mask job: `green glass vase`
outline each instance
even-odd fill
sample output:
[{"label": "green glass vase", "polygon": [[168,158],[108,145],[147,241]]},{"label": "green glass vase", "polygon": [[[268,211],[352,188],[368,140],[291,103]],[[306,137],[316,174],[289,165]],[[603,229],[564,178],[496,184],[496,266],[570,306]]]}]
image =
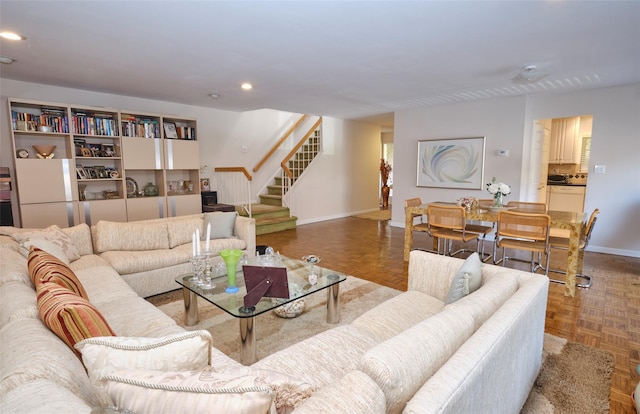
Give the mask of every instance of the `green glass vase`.
[{"label": "green glass vase", "polygon": [[243,250],[233,249],[223,249],[219,253],[225,263],[227,269],[228,285],[225,291],[229,293],[234,293],[239,291],[238,287],[236,285],[236,278],[237,264],[239,260],[243,253]]}]

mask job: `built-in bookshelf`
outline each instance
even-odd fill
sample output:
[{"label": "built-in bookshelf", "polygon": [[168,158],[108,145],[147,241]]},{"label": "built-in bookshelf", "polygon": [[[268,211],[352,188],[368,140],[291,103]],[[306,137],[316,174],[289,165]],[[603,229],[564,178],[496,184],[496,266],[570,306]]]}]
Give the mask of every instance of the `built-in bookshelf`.
[{"label": "built-in bookshelf", "polygon": [[[199,148],[197,140],[197,123],[195,119],[99,107],[83,106],[9,98],[8,103],[11,119],[11,134],[13,146],[21,225],[25,227],[42,227],[54,224],[65,227],[80,223],[95,224],[98,220],[127,221],[197,213],[201,211],[199,188]],[[143,191],[150,183],[157,191]],[[166,137],[166,130],[177,132]]]}]

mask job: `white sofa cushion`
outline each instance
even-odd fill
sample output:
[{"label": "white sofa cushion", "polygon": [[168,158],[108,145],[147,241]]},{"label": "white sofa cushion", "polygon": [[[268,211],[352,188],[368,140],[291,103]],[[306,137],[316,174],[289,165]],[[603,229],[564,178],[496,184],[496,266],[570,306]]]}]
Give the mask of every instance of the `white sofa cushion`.
[{"label": "white sofa cushion", "polygon": [[386,405],[384,395],[376,383],[367,375],[360,371],[355,370],[348,373],[337,381],[322,388],[315,393],[295,410],[295,414],[316,414],[320,413],[333,414],[351,414],[355,413],[382,414],[386,412]]},{"label": "white sofa cushion", "polygon": [[33,288],[23,283],[12,281],[0,285],[0,303],[2,307],[0,314],[0,329],[13,320],[26,318],[35,319],[39,319],[39,315],[37,307],[36,297]]},{"label": "white sofa cushion", "polygon": [[[15,388],[5,395],[0,402],[0,413],[48,414],[57,413],[72,414],[89,414],[93,408],[67,388],[52,381],[44,379],[38,379],[36,380],[27,382]],[[34,396],[46,396],[46,398],[34,398]]]},{"label": "white sofa cushion", "polygon": [[122,223],[120,222],[100,221],[93,227],[92,231],[94,247],[97,253],[101,253],[109,251],[137,251],[169,249],[169,239],[166,222],[161,220],[146,220],[144,221]]},{"label": "white sofa cushion", "polygon": [[237,377],[228,374],[199,371],[164,372],[140,370],[123,370],[101,377],[101,382],[118,407],[132,411],[138,414],[166,414],[221,413],[264,414],[275,411],[271,389],[261,384],[258,376],[250,375]]},{"label": "white sofa cushion", "polygon": [[402,293],[377,305],[354,320],[351,324],[375,336],[381,342],[394,336],[421,321],[441,311],[444,305],[442,301],[421,292],[413,290]]},{"label": "white sofa cushion", "polygon": [[202,235],[203,229],[203,217],[201,213],[200,215],[190,216],[183,216],[168,218],[166,221],[169,239],[169,247],[173,248],[180,245],[192,243],[192,236],[196,229],[198,229]]},{"label": "white sofa cushion", "polygon": [[190,259],[190,253],[188,249],[163,249],[139,251],[111,251],[103,252],[100,256],[106,260],[120,275],[130,274],[164,268],[183,263],[188,263]]},{"label": "white sofa cushion", "polygon": [[9,249],[0,248],[0,261],[1,265],[0,269],[0,285],[11,281],[15,281],[23,283],[35,289],[31,280],[26,264],[26,259],[17,251]]},{"label": "white sofa cushion", "polygon": [[162,371],[175,371],[198,370],[206,368],[210,362],[210,349],[212,341],[211,334],[205,330],[186,332],[156,338],[138,337],[92,337],[79,342],[74,346],[81,354],[83,363],[91,379],[96,379],[119,370],[138,369]]},{"label": "white sofa cushion", "polygon": [[359,358],[369,349],[379,342],[375,337],[357,327],[350,325],[344,325],[325,331],[292,345],[285,349],[269,355],[253,364],[251,368],[273,370],[297,377],[306,382],[315,386],[321,387],[336,381],[347,373],[355,369]]},{"label": "white sofa cushion", "polygon": [[453,303],[446,305],[444,309],[457,309],[474,317],[476,330],[517,291],[519,286],[518,279],[514,276],[513,271],[508,271],[504,270],[487,276],[483,285],[477,290],[471,294]]},{"label": "white sofa cushion", "polygon": [[475,325],[474,320],[471,316],[453,309],[447,309],[421,322],[388,340],[376,346],[365,353],[360,360],[357,368],[371,377],[378,385],[385,395],[388,413],[399,413],[407,402],[427,379],[432,376],[473,333]]},{"label": "white sofa cushion", "polygon": [[61,228],[62,232],[69,236],[75,246],[78,250],[81,256],[93,254],[93,245],[90,227],[87,224],[83,223],[75,226],[70,227],[66,228]]},{"label": "white sofa cushion", "polygon": [[112,404],[108,396],[102,391],[93,386],[86,373],[84,368],[76,354],[38,319],[21,319],[10,322],[0,330],[0,344],[2,344],[2,367],[0,381],[0,395],[4,395],[22,384],[39,379],[46,379],[68,389],[92,406],[108,406]]}]

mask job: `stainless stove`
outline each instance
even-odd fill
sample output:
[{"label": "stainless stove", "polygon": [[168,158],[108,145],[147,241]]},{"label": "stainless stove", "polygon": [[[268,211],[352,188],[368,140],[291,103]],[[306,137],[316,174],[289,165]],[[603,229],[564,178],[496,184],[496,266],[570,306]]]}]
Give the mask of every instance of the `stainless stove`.
[{"label": "stainless stove", "polygon": [[548,185],[570,185],[583,186],[587,184],[587,173],[576,173],[572,174],[552,174],[548,175]]}]

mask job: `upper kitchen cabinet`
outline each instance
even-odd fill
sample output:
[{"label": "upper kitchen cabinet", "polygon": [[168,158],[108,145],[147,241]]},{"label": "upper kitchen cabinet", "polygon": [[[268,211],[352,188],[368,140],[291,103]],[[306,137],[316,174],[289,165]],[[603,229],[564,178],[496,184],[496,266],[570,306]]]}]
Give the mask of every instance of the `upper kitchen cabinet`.
[{"label": "upper kitchen cabinet", "polygon": [[580,117],[572,117],[568,118],[558,118],[552,120],[550,149],[549,156],[549,164],[580,164],[581,157],[582,141],[580,133]]}]

